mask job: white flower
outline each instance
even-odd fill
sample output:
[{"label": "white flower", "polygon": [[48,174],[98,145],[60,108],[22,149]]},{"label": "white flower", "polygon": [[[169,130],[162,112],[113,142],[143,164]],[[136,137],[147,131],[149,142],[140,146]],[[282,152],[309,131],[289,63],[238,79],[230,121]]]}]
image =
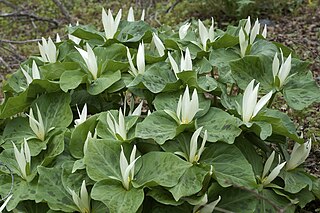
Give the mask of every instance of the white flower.
[{"label": "white flower", "polygon": [[82,57],[86,64],[89,71],[92,75],[94,80],[96,80],[98,76],[98,69],[97,60],[95,55],[92,49],[88,43],[86,44],[87,50],[87,51],[82,50],[81,48],[75,47],[78,51]]},{"label": "white flower", "polygon": [[187,34],[188,28],[190,27],[191,23],[186,23],[180,27],[179,30],[179,37],[181,40],[184,39]]},{"label": "white flower", "polygon": [[77,107],[77,111],[79,116],[79,119],[75,119],[74,121],[75,125],[75,127],[86,121],[87,115],[87,105],[85,104],[81,112],[81,114],[78,107],[79,106],[75,106]]},{"label": "white flower", "polygon": [[12,198],[13,195],[11,193],[11,195],[7,197],[7,198],[1,206],[0,209],[0,213],[2,213],[2,212],[11,198]]},{"label": "white flower", "polygon": [[122,178],[121,181],[123,185],[123,186],[126,190],[130,190],[129,189],[130,182],[134,179],[134,174],[135,162],[142,156],[135,158],[136,152],[136,146],[134,145],[133,149],[130,156],[130,164],[127,160],[124,154],[123,148],[121,145],[120,162],[120,169]]},{"label": "white flower", "polygon": [[310,140],[302,144],[296,143],[295,144],[291,153],[290,158],[286,166],[286,170],[288,171],[294,169],[304,162],[308,156],[310,152],[311,148],[311,139],[308,139]]},{"label": "white flower", "polygon": [[275,154],[274,150],[267,160],[264,166],[263,173],[261,179],[262,184],[265,186],[271,183],[279,174],[281,170],[284,166],[286,162],[284,162],[280,164],[280,157],[279,160],[279,164],[272,170],[268,176],[267,175],[267,174],[270,170],[272,164],[274,160]]},{"label": "white flower", "polygon": [[80,213],[89,213],[91,212],[90,207],[90,201],[91,199],[86,188],[86,184],[84,179],[81,186],[80,194],[77,194],[73,189],[72,191],[69,187],[69,192],[72,196],[73,201],[76,205],[77,206]]},{"label": "white flower", "polygon": [[20,172],[21,172],[21,177],[26,180],[31,168],[31,156],[29,147],[26,139],[24,139],[24,143],[21,144],[21,149],[20,153],[19,151],[14,143],[12,142],[14,150],[15,158],[18,164]]},{"label": "white flower", "polygon": [[21,66],[21,70],[25,77],[28,85],[35,79],[40,79],[40,73],[38,68],[35,62],[36,61],[33,61],[32,66],[32,78]]},{"label": "white flower", "polygon": [[48,43],[42,36],[42,46],[38,41],[38,44],[40,52],[42,59],[43,62],[55,63],[57,59],[57,50],[55,45],[49,36],[48,41]]},{"label": "white flower", "polygon": [[178,79],[177,73],[185,71],[191,71],[193,69],[192,65],[192,61],[190,52],[188,47],[187,46],[185,55],[184,57],[182,51],[181,53],[180,70],[176,62],[171,55],[169,51],[168,53],[168,57],[173,70],[176,77]]},{"label": "white flower", "polygon": [[152,39],[151,44],[154,44],[161,58],[165,53],[165,47],[164,45],[158,36],[154,33],[153,32],[153,36]]},{"label": "white flower", "polygon": [[212,23],[209,29],[209,30],[206,28],[200,19],[198,20],[199,30],[200,39],[204,50],[206,51],[207,41],[207,40],[211,40],[209,41],[212,42],[214,41],[214,20],[212,17]]},{"label": "white flower", "polygon": [[[250,33],[250,44],[254,44],[253,43],[256,37],[259,33],[260,28],[260,24],[258,19],[257,18],[252,29]],[[248,31],[247,34],[249,35]]]},{"label": "white flower", "polygon": [[113,134],[115,138],[115,139],[126,140],[127,138],[127,131],[126,129],[124,116],[120,107],[119,112],[118,121],[115,119],[113,115],[109,112],[107,114],[107,122],[109,129]]},{"label": "white flower", "polygon": [[130,72],[131,75],[136,76],[139,74],[141,74],[142,75],[145,71],[145,59],[144,44],[142,41],[139,45],[137,54],[136,58],[137,70],[135,67],[133,63],[129,48],[127,46],[127,56],[131,71]]},{"label": "white flower", "polygon": [[[77,37],[70,34],[68,34],[68,38],[74,42],[75,44],[79,44],[81,41],[81,39]],[[79,23],[77,20],[76,26],[80,25],[79,24]],[[69,27],[72,27],[71,23],[70,25],[69,23]]]},{"label": "white flower", "polygon": [[254,80],[255,82],[254,78],[248,85],[245,90],[243,95],[242,106],[242,119],[245,124],[249,127],[251,126],[249,122],[254,117],[255,117],[258,113],[263,107],[270,99],[272,95],[273,92],[271,91],[267,94],[265,95],[257,102],[259,83],[254,87]]},{"label": "white flower", "polygon": [[118,29],[119,23],[120,23],[122,10],[120,9],[117,14],[115,20],[113,17],[110,8],[108,11],[108,15],[106,12],[103,7],[102,12],[102,20],[105,33],[107,39],[113,39]]},{"label": "white flower", "polygon": [[130,112],[129,111],[129,115],[136,116],[141,116],[142,107],[143,105],[143,101],[140,102],[140,103],[132,113]]},{"label": "white flower", "polygon": [[[276,52],[273,61],[272,68],[274,80],[274,82],[278,84],[279,85],[275,85],[279,88],[281,88],[285,82],[290,72],[291,68],[291,53],[285,61],[284,60],[283,53],[281,49],[280,48],[281,54],[281,66],[278,58],[278,54]],[[278,79],[278,83],[277,82]]]},{"label": "white flower", "polygon": [[169,110],[165,110],[165,112],[169,115],[174,119],[175,119],[178,124],[187,124],[191,122],[196,114],[200,109],[199,108],[199,104],[197,91],[198,90],[194,89],[191,99],[190,100],[189,90],[188,86],[187,86],[183,95],[180,95],[177,108],[176,113],[173,112]]},{"label": "white flower", "polygon": [[187,153],[180,152],[176,152],[174,153],[183,157],[188,161],[191,163],[197,163],[199,160],[203,151],[204,151],[204,147],[207,139],[207,130],[205,130],[204,135],[200,148],[198,150],[198,138],[200,134],[203,127],[200,127],[194,132],[191,138],[190,143],[189,151],[189,155],[185,154]]},{"label": "white flower", "polygon": [[221,196],[218,197],[218,199],[208,204],[208,201],[207,194],[205,194],[202,199],[200,204],[195,206],[194,205],[193,212],[194,213],[212,213],[214,209],[218,203],[221,199]]},{"label": "white flower", "polygon": [[[133,8],[131,7],[130,6],[128,14],[127,21],[132,22],[134,22],[135,21]],[[140,20],[144,21],[145,14],[145,10],[143,8]]]},{"label": "white flower", "polygon": [[27,113],[27,115],[29,118],[29,125],[30,127],[37,137],[39,139],[42,141],[46,140],[45,139],[45,133],[46,135],[44,123],[42,118],[41,113],[38,107],[38,105],[36,105],[37,110],[37,114],[38,120],[35,119],[32,108],[30,108],[29,115]]},{"label": "white flower", "polygon": [[267,36],[267,26],[265,23],[264,28],[262,34],[262,35],[265,39]]}]

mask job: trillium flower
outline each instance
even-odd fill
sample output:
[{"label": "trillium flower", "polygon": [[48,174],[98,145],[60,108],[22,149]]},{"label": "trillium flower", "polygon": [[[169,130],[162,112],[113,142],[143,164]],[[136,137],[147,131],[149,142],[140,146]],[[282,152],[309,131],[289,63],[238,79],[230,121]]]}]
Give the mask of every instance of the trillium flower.
[{"label": "trillium flower", "polygon": [[165,47],[164,45],[158,36],[154,33],[153,32],[153,36],[152,39],[151,44],[154,44],[161,58],[165,53]]},{"label": "trillium flower", "polygon": [[284,60],[283,53],[281,49],[281,66],[278,58],[278,54],[276,52],[273,61],[272,68],[274,80],[275,83],[278,88],[281,88],[285,82],[290,72],[291,68],[291,53],[285,61]]},{"label": "trillium flower", "polygon": [[113,115],[109,112],[107,114],[107,122],[109,129],[116,139],[125,140],[127,139],[127,131],[126,129],[124,116],[120,107],[119,112],[118,120],[115,119]]},{"label": "trillium flower", "polygon": [[77,194],[73,189],[72,191],[69,187],[69,192],[72,196],[73,201],[76,205],[77,206],[80,213],[89,213],[91,212],[90,207],[90,201],[91,199],[88,193],[86,186],[85,180],[83,180],[81,187],[80,194]]},{"label": "trillium flower", "polygon": [[24,139],[24,143],[21,144],[21,149],[20,153],[19,151],[14,143],[12,142],[14,150],[15,158],[18,164],[21,175],[22,178],[26,180],[31,168],[31,156],[29,147],[26,139]]},{"label": "trillium flower", "polygon": [[[74,42],[75,44],[79,44],[81,41],[81,39],[77,37],[70,34],[68,34],[68,38]],[[77,20],[76,26],[80,25],[79,24],[79,23]],[[69,23],[69,27],[72,27],[71,23],[70,25]]]},{"label": "trillium flower", "polygon": [[37,114],[38,120],[35,119],[32,108],[30,108],[29,115],[27,113],[27,115],[29,118],[29,123],[30,127],[37,137],[39,139],[42,141],[46,140],[45,139],[45,133],[46,135],[44,123],[42,118],[41,113],[38,107],[38,105],[36,105],[37,110]]},{"label": "trillium flower", "polygon": [[188,28],[190,27],[191,23],[186,23],[180,27],[179,30],[179,36],[180,40],[184,39],[187,34]]},{"label": "trillium flower", "polygon": [[174,72],[177,79],[178,79],[177,73],[179,73],[185,71],[189,71],[193,69],[192,65],[192,61],[190,52],[188,47],[187,46],[185,55],[184,57],[182,51],[181,53],[180,70],[176,62],[171,55],[169,51],[168,53],[168,57],[172,68]]},{"label": "trillium flower", "polygon": [[[259,34],[260,28],[260,24],[258,19],[257,18],[252,28],[251,30],[251,26],[250,15],[247,19],[244,29],[242,26],[239,32],[239,41],[240,47],[241,57],[244,57],[248,46],[253,44],[257,35]],[[261,35],[265,38],[266,38],[267,34],[267,26],[265,25]]]},{"label": "trillium flower", "polygon": [[218,199],[210,203],[208,203],[208,199],[207,194],[205,194],[202,199],[200,204],[195,206],[193,209],[193,213],[212,213],[214,209],[221,199],[221,196],[218,197]]},{"label": "trillium flower", "polygon": [[130,161],[128,162],[124,154],[123,148],[121,145],[120,162],[120,167],[122,179],[121,181],[123,186],[126,190],[130,190],[129,189],[130,182],[134,179],[134,170],[136,161],[142,156],[135,158],[136,152],[136,146],[134,145],[133,149],[130,156]]},{"label": "trillium flower", "polygon": [[92,49],[88,43],[86,44],[87,50],[88,51],[84,51],[83,49],[75,47],[78,51],[82,57],[85,62],[87,67],[89,71],[93,77],[94,80],[96,80],[98,76],[98,69],[97,60],[95,55]]},{"label": "trillium flower", "polygon": [[254,88],[254,80],[255,82],[254,78],[248,85],[245,90],[243,95],[242,106],[242,119],[245,124],[249,127],[251,126],[249,122],[250,122],[251,119],[257,115],[259,111],[263,108],[263,106],[267,104],[271,97],[273,92],[271,90],[268,94],[264,95],[257,103],[258,92],[259,88],[259,82]]},{"label": "trillium flower", "polygon": [[105,33],[107,39],[113,39],[118,29],[119,24],[121,19],[122,10],[120,9],[117,14],[115,20],[113,17],[110,8],[108,11],[108,15],[104,9],[102,9],[102,21]]},{"label": "trillium flower", "polygon": [[214,41],[214,20],[212,17],[212,23],[209,29],[209,30],[206,28],[200,19],[198,20],[199,30],[200,39],[203,47],[203,50],[206,51],[207,41],[207,40],[211,40],[209,41],[212,42]]},{"label": "trillium flower", "polygon": [[169,110],[165,110],[165,112],[173,118],[179,125],[182,124],[187,124],[191,122],[196,114],[200,109],[199,108],[199,104],[197,91],[198,90],[194,89],[191,99],[190,100],[189,90],[188,86],[187,86],[183,95],[180,95],[180,96],[177,108],[176,113],[173,112]]},{"label": "trillium flower", "polygon": [[11,195],[7,197],[3,204],[1,205],[0,209],[0,213],[2,213],[2,212],[6,206],[8,202],[9,202],[13,195],[11,193]]},{"label": "trillium flower", "polygon": [[41,56],[43,62],[55,63],[57,59],[57,50],[55,45],[50,37],[48,39],[48,43],[42,36],[42,46],[38,41],[38,44]]},{"label": "trillium flower", "polygon": [[287,163],[285,162],[284,162],[280,164],[280,157],[279,159],[279,163],[267,176],[267,174],[270,170],[272,164],[274,160],[275,154],[274,150],[267,160],[264,166],[263,173],[261,179],[262,184],[265,186],[271,183],[279,174],[281,170],[284,166]]},{"label": "trillium flower", "polygon": [[140,103],[132,113],[131,112],[130,110],[129,115],[136,116],[141,116],[142,107],[143,105],[143,101],[140,102]]},{"label": "trillium flower", "polygon": [[85,104],[81,112],[81,114],[77,105],[77,110],[79,117],[79,119],[75,119],[74,124],[75,122],[75,127],[86,121],[87,115],[87,105]]},{"label": "trillium flower", "polygon": [[130,72],[131,75],[136,76],[139,74],[144,74],[145,70],[145,57],[144,44],[142,41],[139,45],[137,54],[136,58],[137,70],[135,67],[133,63],[129,48],[127,46],[127,56],[131,71]]},{"label": "trillium flower", "polygon": [[301,144],[297,143],[296,142],[294,146],[288,162],[286,166],[286,170],[288,171],[296,168],[305,161],[309,154],[311,150],[311,138],[308,142]]},{"label": "trillium flower", "polygon": [[[132,22],[134,22],[135,21],[133,8],[131,7],[130,6],[128,14],[127,21]],[[144,21],[145,14],[145,10],[143,8],[140,20]]]},{"label": "trillium flower", "polygon": [[40,73],[38,68],[35,62],[36,61],[33,61],[32,66],[32,78],[21,66],[21,70],[26,79],[28,85],[35,79],[40,79]]},{"label": "trillium flower", "polygon": [[200,127],[194,132],[191,138],[190,143],[189,151],[189,155],[185,154],[187,153],[180,152],[176,152],[174,153],[183,157],[188,161],[191,163],[198,163],[199,160],[203,151],[204,151],[205,145],[207,138],[207,130],[205,130],[204,135],[200,148],[198,150],[198,138],[200,134],[203,127]]}]

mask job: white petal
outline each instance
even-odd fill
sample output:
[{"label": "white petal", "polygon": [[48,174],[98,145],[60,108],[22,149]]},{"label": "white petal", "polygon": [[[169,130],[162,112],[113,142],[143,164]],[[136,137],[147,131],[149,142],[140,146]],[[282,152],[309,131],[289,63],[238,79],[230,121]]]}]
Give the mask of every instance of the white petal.
[{"label": "white petal", "polygon": [[280,65],[277,52],[276,52],[273,60],[272,67],[273,77],[275,78],[277,76],[279,69],[279,65]]},{"label": "white petal", "polygon": [[144,45],[143,40],[139,45],[138,51],[137,54],[137,64],[138,72],[139,74],[143,74],[145,71],[145,60]]},{"label": "white petal", "polygon": [[102,9],[102,21],[105,33],[107,39],[109,39],[113,37],[112,34],[111,30],[113,29],[111,27],[112,23],[110,21],[110,20],[105,10],[104,9],[103,7]]},{"label": "white petal", "polygon": [[113,38],[116,33],[118,29],[119,24],[120,24],[122,13],[122,9],[120,9],[117,14],[115,19],[113,29],[113,34],[112,36]]},{"label": "white petal", "polygon": [[145,9],[143,9],[142,12],[140,20],[144,21],[145,17]]},{"label": "white petal", "polygon": [[265,163],[262,175],[262,180],[270,170],[272,164],[274,160],[275,155],[275,151],[274,150],[268,158],[266,162]]},{"label": "white petal", "polygon": [[272,96],[273,92],[274,91],[270,91],[269,93],[265,95],[259,100],[254,109],[252,117],[255,117],[258,113],[263,107],[264,106],[265,106]]},{"label": "white petal", "polygon": [[200,19],[198,21],[199,31],[200,39],[204,50],[206,51],[206,45],[207,41],[209,38],[209,33],[207,29],[204,25]]},{"label": "white petal", "polygon": [[86,44],[87,48],[87,54],[88,58],[87,63],[88,68],[92,75],[94,79],[97,79],[98,72],[97,61],[96,57],[92,49],[88,43]]},{"label": "white petal", "polygon": [[129,48],[127,47],[126,46],[127,52],[127,56],[130,67],[131,70],[135,77],[136,75],[137,77],[138,73],[135,67],[134,66],[130,52]]},{"label": "white petal", "polygon": [[[47,55],[46,57],[44,46],[42,45],[38,42],[38,45],[39,49],[42,59],[43,62],[48,62]],[[43,37],[42,38],[43,44],[44,42],[45,41]]]},{"label": "white petal", "polygon": [[180,72],[178,66],[176,62],[171,55],[169,51],[168,53],[168,57],[172,68],[176,77],[177,80],[178,78],[177,73],[179,73]]},{"label": "white petal", "polygon": [[187,34],[188,28],[190,27],[191,23],[187,23],[183,25],[179,28],[179,37],[181,40],[184,39]]},{"label": "white petal", "polygon": [[274,168],[268,176],[263,183],[265,185],[267,185],[273,181],[279,174],[281,170],[284,166],[286,162],[284,162],[280,164]]},{"label": "white petal", "polygon": [[209,38],[210,42],[213,42],[215,37],[214,32],[214,20],[212,17],[212,24],[209,29]]},{"label": "white petal", "polygon": [[139,105],[137,107],[132,114],[134,116],[141,116],[141,112],[143,104],[143,101],[141,101]]},{"label": "white petal", "polygon": [[49,36],[48,41],[48,49],[46,53],[49,61],[51,63],[55,63],[56,61],[57,55],[56,57],[57,50],[56,52],[56,47],[51,38]]},{"label": "white petal", "polygon": [[311,138],[309,141],[303,144],[295,143],[294,149],[293,150],[290,156],[290,158],[286,166],[286,167],[287,170],[291,170],[297,167],[305,161],[309,154],[311,149]]},{"label": "white petal", "polygon": [[198,142],[197,144],[198,138],[203,127],[201,127],[197,129],[193,134],[190,141],[190,145],[189,162],[192,163],[193,163],[195,159],[195,157],[197,150]]},{"label": "white petal", "polygon": [[207,130],[205,130],[201,146],[198,151],[198,157],[200,160],[201,155],[204,150],[205,144],[207,140]]},{"label": "white petal", "polygon": [[153,40],[158,52],[161,58],[165,53],[165,48],[162,42],[158,36],[154,33],[153,34]]},{"label": "white petal", "polygon": [[86,186],[85,180],[84,179],[81,186],[80,195],[80,199],[82,204],[85,209],[90,210],[90,196],[89,198],[88,192]]},{"label": "white petal", "polygon": [[262,34],[262,35],[265,39],[267,36],[267,26],[265,23],[264,28]]},{"label": "white petal", "polygon": [[181,111],[182,113],[182,95],[180,95],[177,107],[176,114],[179,120],[180,122],[182,118]]},{"label": "white petal", "polygon": [[61,41],[59,34],[57,32],[56,37],[56,43],[62,42]]},{"label": "white petal", "polygon": [[246,34],[249,35],[251,27],[251,25],[250,16],[248,16],[245,26],[244,31],[245,29]]},{"label": "white petal", "polygon": [[[133,149],[130,156],[130,165],[133,161],[134,162],[136,154],[136,145],[134,145]],[[133,166],[130,172],[131,173],[131,177],[133,180],[134,174],[134,168]]]},{"label": "white petal", "polygon": [[32,78],[35,79],[40,79],[40,73],[38,68],[35,62],[36,61],[33,61],[32,68]]},{"label": "white petal", "polygon": [[239,32],[239,43],[240,47],[241,57],[244,57],[245,55],[248,44],[247,39],[246,41],[246,36],[243,30],[243,28],[241,28]]},{"label": "white petal", "polygon": [[259,33],[260,25],[258,19],[255,21],[255,23],[251,31],[250,36],[250,44],[254,44],[253,43],[256,37]]},{"label": "white petal", "polygon": [[128,166],[128,162],[124,154],[123,148],[121,144],[120,162],[120,169],[123,181],[124,179],[125,181],[124,174],[125,176],[125,172]]},{"label": "white petal", "polygon": [[121,109],[119,111],[119,129],[117,133],[120,135],[123,140],[126,140],[126,134],[127,134],[125,125],[125,121],[124,116]]},{"label": "white petal", "polygon": [[38,127],[39,131],[39,135],[37,135],[40,140],[44,141],[45,133],[45,128],[44,123],[42,118],[41,113],[37,104],[36,103],[37,113],[39,125]]},{"label": "white petal", "polygon": [[200,210],[201,213],[212,213],[214,209],[218,203],[221,199],[220,195],[218,198],[218,199],[206,205],[202,208]]},{"label": "white petal", "polygon": [[27,141],[24,137],[24,149],[25,159],[27,163],[29,163],[30,168],[31,166],[31,154],[30,149],[28,145]]},{"label": "white petal", "polygon": [[194,89],[191,99],[188,105],[189,105],[188,116],[188,118],[189,122],[193,120],[194,117],[199,110],[199,103],[197,91],[198,90]]},{"label": "white petal", "polygon": [[2,212],[11,198],[12,198],[13,195],[11,193],[11,195],[7,197],[7,198],[1,206],[0,208],[0,212]]},{"label": "white petal", "polygon": [[284,83],[285,81],[288,76],[291,69],[291,54],[290,54],[284,63],[285,64],[282,64],[279,71],[278,76],[280,80],[280,88]]},{"label": "white petal", "polygon": [[130,7],[128,13],[127,21],[132,22],[136,21],[134,19],[134,12],[132,7]]},{"label": "white petal", "polygon": [[115,125],[114,123],[115,121],[111,113],[109,111],[107,114],[107,123],[109,128],[113,134],[116,134]]},{"label": "white petal", "polygon": [[255,80],[253,79],[247,86],[243,94],[242,107],[242,116],[243,122],[247,123],[248,122],[250,121],[255,105],[255,102],[252,107],[252,102],[251,104],[250,100],[252,96],[254,83]]},{"label": "white petal", "polygon": [[189,107],[190,101],[190,97],[188,85],[187,85],[184,93],[182,97],[181,113],[182,115],[181,119],[182,123],[186,124],[190,122],[188,119],[190,111],[189,112],[190,105]]},{"label": "white petal", "polygon": [[26,79],[28,85],[32,82],[32,78],[21,66],[20,68],[21,70]]},{"label": "white petal", "polygon": [[80,48],[76,47],[75,47],[82,57],[85,62],[88,68],[88,53],[84,50]]},{"label": "white petal", "polygon": [[189,49],[187,46],[185,56],[184,60],[185,60],[184,66],[184,70],[188,71],[192,70],[192,61]]}]

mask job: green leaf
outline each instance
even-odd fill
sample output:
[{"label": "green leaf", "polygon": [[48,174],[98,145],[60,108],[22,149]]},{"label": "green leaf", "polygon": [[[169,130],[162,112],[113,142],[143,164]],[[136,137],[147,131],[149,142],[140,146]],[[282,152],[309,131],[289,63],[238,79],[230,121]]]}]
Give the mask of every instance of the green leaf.
[{"label": "green leaf", "polygon": [[259,82],[260,82],[260,87],[266,91],[267,92],[268,92],[273,89],[273,78],[272,74],[271,69],[272,60],[269,58],[261,56],[246,56],[246,57],[233,61],[230,62],[231,72],[232,72],[232,76],[236,81],[238,86],[243,90],[244,90],[252,79],[254,79]]},{"label": "green leaf", "polygon": [[71,62],[61,62],[57,61],[56,63],[51,63],[43,65],[45,66],[40,66],[41,74],[43,74],[44,78],[50,80],[59,80],[62,74],[66,71],[74,71],[80,68],[78,64],[79,63]]},{"label": "green leaf", "polygon": [[6,98],[4,103],[0,106],[0,119],[4,119],[14,115],[20,112],[21,112],[31,104],[32,101],[33,100],[28,98],[28,92],[27,90],[16,96]]},{"label": "green leaf", "polygon": [[150,191],[148,191],[147,196],[149,196],[151,197],[158,202],[163,204],[175,206],[181,205],[183,202],[184,204],[184,200],[180,199],[182,200],[177,201],[175,200],[170,192],[162,187],[152,187]]},{"label": "green leaf", "polygon": [[163,152],[149,152],[141,157],[142,162],[142,166],[141,168],[135,177],[137,179],[133,182],[133,186],[137,188],[144,186],[156,186],[158,185],[166,187],[172,187],[176,185],[183,174],[185,173],[186,169],[192,166],[192,164],[185,161],[181,159],[175,155],[171,153]]},{"label": "green leaf", "polygon": [[198,128],[203,126],[204,130],[208,130],[208,139],[206,139],[210,142],[223,141],[230,144],[234,143],[235,138],[241,133],[241,129],[237,128],[240,124],[240,123],[237,118],[232,116],[226,112],[218,108],[216,108],[212,107],[205,116],[202,117],[196,120],[196,127]]},{"label": "green leaf", "polygon": [[103,35],[103,33],[101,33],[94,28],[94,26],[90,25],[80,25],[78,26],[68,27],[69,34],[73,35],[79,38],[86,40],[92,40],[98,43],[102,44],[104,40]]},{"label": "green leaf", "polygon": [[227,210],[234,212],[254,212],[257,204],[258,202],[257,198],[254,193],[251,193],[247,191],[235,188],[229,187],[218,194],[221,196],[221,200],[216,206],[222,209]]},{"label": "green leaf", "polygon": [[117,71],[113,73],[105,73],[98,78],[89,85],[88,90],[89,94],[93,95],[97,95],[101,93],[111,86],[113,84],[121,79],[121,72],[119,71]]},{"label": "green leaf", "polygon": [[152,35],[152,30],[151,28],[146,22],[142,21],[129,22],[127,21],[122,21],[120,24],[119,28],[121,29],[117,37],[118,40],[122,42],[129,42],[133,43],[134,42],[138,42],[142,40],[142,39],[145,40],[151,39]]},{"label": "green leaf", "polygon": [[316,178],[313,182],[313,184],[312,191],[317,198],[320,199],[320,178]]},{"label": "green leaf", "polygon": [[[19,203],[25,200],[34,200],[37,192],[36,190],[37,186],[37,181],[36,179],[31,182],[28,182],[24,180],[17,176],[15,176],[14,179],[14,187],[12,188],[12,192],[13,196],[9,202],[6,207],[9,212],[13,210]],[[0,175],[0,185],[1,185],[0,189],[0,193],[2,197],[6,196],[9,192],[11,188],[11,176],[9,175],[2,175],[4,174]]]},{"label": "green leaf", "polygon": [[296,129],[294,124],[290,119],[287,114],[284,113],[277,110],[269,109],[268,109],[263,113],[259,113],[254,119],[254,121],[261,121],[269,123],[273,126],[272,127],[273,134],[276,134],[286,136],[297,142],[302,143],[304,139],[302,139],[297,136]]},{"label": "green leaf", "polygon": [[259,203],[256,208],[256,212],[266,211],[273,212],[277,212],[281,209],[285,209],[286,212],[291,213],[295,212],[295,206],[292,204],[291,204],[289,200],[282,196],[278,195],[274,192],[271,190],[267,189],[263,189],[259,194],[265,198],[266,199],[261,199],[260,198]]},{"label": "green leaf", "polygon": [[261,121],[257,121],[255,122],[251,122],[254,124],[250,127],[250,131],[251,130],[257,135],[259,135],[262,140],[264,140],[268,137],[272,135],[272,125],[269,123]]},{"label": "green leaf", "polygon": [[313,79],[311,72],[308,72],[310,73],[301,76],[293,77],[284,87],[283,91],[284,97],[290,107],[297,110],[302,110],[310,105],[315,102],[319,102],[320,100],[320,90],[316,83]]},{"label": "green leaf", "polygon": [[91,195],[93,199],[101,201],[107,206],[110,212],[125,213],[130,213],[130,212],[134,213],[138,210],[144,199],[144,194],[143,189],[132,188],[128,190],[124,189],[121,183],[117,181],[113,180],[103,180],[96,183],[92,189]]},{"label": "green leaf", "polygon": [[119,162],[120,154],[120,145],[117,141],[103,140],[90,140],[90,143],[88,143],[88,148],[87,153],[84,157],[84,163],[87,165],[86,170],[90,178],[95,181],[98,181],[106,179],[110,179],[110,175],[121,179]]},{"label": "green leaf", "polygon": [[85,78],[88,74],[84,72],[79,69],[75,70],[67,71],[63,72],[60,79],[60,86],[63,91],[66,92],[69,90],[77,88],[80,84],[85,82]]},{"label": "green leaf", "polygon": [[52,168],[48,168],[40,166],[38,168],[39,176],[39,180],[37,188],[37,200],[42,201],[40,200],[44,200],[49,204],[50,209],[55,210],[60,210],[64,212],[71,212],[78,211],[78,209],[74,203],[72,197],[69,193],[64,187],[61,176],[62,174],[62,168],[58,166]]},{"label": "green leaf", "polygon": [[230,34],[225,33],[225,34],[212,43],[212,45],[214,49],[225,48],[232,47],[239,43],[238,37],[230,35]]},{"label": "green leaf", "polygon": [[284,190],[293,194],[294,194],[300,191],[304,188],[308,186],[310,191],[312,188],[312,181],[305,173],[305,172],[297,170],[290,170],[292,171],[285,172],[283,173],[283,177],[285,184]]},{"label": "green leaf", "polygon": [[157,143],[161,145],[162,144],[166,141],[173,138],[179,133],[177,127],[178,129],[178,125],[177,122],[166,113],[163,111],[156,111],[151,114],[145,118],[142,122],[137,124],[135,136],[139,138],[146,139],[150,139],[150,138],[154,139]]},{"label": "green leaf", "polygon": [[193,195],[200,191],[202,189],[204,180],[209,171],[207,171],[200,167],[196,165],[192,165],[194,166],[188,168],[180,179],[177,185],[169,189],[173,196],[176,201],[180,200],[180,198]]},{"label": "green leaf", "polygon": [[213,166],[213,174],[215,178],[221,186],[226,187],[230,186],[234,184],[251,188],[256,185],[255,175],[252,168],[250,164],[246,159],[241,152],[235,145],[231,145],[219,142],[213,144],[206,148],[201,157],[200,162],[204,162]]},{"label": "green leaf", "polygon": [[265,56],[271,58],[272,60],[276,52],[278,52],[278,48],[272,43],[268,41],[259,39],[261,40],[259,40],[253,43],[250,50],[250,55]]}]

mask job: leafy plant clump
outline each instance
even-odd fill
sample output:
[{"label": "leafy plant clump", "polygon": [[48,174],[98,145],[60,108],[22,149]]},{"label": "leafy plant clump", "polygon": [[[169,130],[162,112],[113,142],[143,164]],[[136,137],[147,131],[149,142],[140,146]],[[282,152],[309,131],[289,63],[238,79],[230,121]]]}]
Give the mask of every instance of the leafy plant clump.
[{"label": "leafy plant clump", "polygon": [[[0,194],[6,198],[6,211],[39,212],[210,212],[214,211],[253,212],[293,212],[320,197],[320,180],[305,171],[302,165],[310,151],[312,141],[298,136],[294,124],[286,114],[271,106],[276,95],[282,95],[290,107],[301,110],[320,100],[319,91],[308,68],[308,63],[300,60],[286,47],[278,43],[266,41],[267,29],[257,22],[251,24],[250,18],[240,21],[239,26],[229,26],[226,31],[215,29],[213,19],[211,27],[206,27],[200,20],[196,23],[186,23],[176,32],[166,25],[156,30],[143,21],[143,15],[136,20],[132,9],[126,21],[121,18],[121,11],[114,17],[110,11],[102,10],[103,32],[97,31],[91,24],[68,27],[68,39],[58,37],[55,43],[50,38],[39,43],[40,55],[32,56],[21,64],[20,68],[8,78],[3,87],[5,98],[0,108],[1,144],[0,162],[6,167],[1,167]],[[292,151],[288,151],[288,140],[296,141]],[[14,183],[11,191],[12,179],[10,173],[14,175]]]}]

